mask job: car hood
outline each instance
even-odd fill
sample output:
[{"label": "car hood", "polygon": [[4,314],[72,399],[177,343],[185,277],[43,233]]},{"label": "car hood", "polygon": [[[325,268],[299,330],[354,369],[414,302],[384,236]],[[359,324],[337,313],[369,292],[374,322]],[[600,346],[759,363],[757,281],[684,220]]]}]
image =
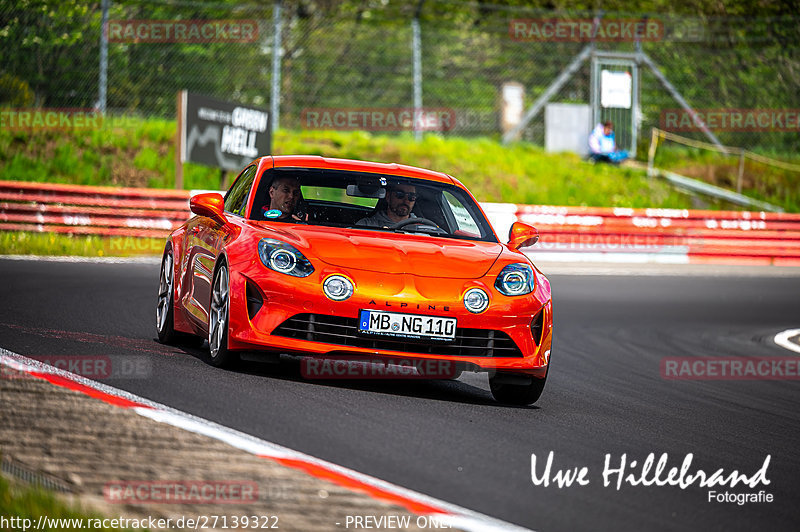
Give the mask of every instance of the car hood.
[{"label": "car hood", "polygon": [[315,258],[329,265],[347,269],[354,269],[393,274],[406,273],[427,277],[473,279],[484,276],[503,251],[503,246],[498,243],[441,238],[415,234],[401,234],[364,230],[352,230],[294,225],[277,228],[272,224],[269,231],[272,236],[292,244],[311,259]]}]

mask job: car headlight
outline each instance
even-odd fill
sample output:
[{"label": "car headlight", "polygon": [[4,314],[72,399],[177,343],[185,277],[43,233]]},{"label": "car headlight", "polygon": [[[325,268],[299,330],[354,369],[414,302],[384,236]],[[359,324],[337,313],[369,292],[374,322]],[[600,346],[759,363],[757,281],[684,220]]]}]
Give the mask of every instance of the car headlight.
[{"label": "car headlight", "polygon": [[260,259],[265,266],[277,272],[298,277],[306,277],[315,271],[312,265],[305,256],[294,247],[287,243],[273,239],[262,239],[258,245],[258,251]]},{"label": "car headlight", "polygon": [[343,301],[352,296],[354,289],[352,282],[344,276],[338,275],[332,275],[325,280],[323,284],[323,291],[327,297],[335,301]]},{"label": "car headlight", "polygon": [[533,291],[535,287],[535,278],[533,270],[529,265],[522,263],[516,263],[505,266],[498,276],[494,287],[501,293],[508,296],[515,296],[527,294]]},{"label": "car headlight", "polygon": [[473,313],[480,313],[486,310],[489,304],[489,298],[487,293],[483,290],[479,288],[470,288],[464,295],[463,301],[466,309]]}]

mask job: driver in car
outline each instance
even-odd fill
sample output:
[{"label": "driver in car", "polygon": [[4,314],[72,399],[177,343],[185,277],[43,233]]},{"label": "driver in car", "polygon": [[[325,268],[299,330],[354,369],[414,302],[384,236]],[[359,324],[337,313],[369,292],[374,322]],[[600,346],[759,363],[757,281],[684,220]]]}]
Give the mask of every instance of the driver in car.
[{"label": "driver in car", "polygon": [[359,220],[356,225],[360,226],[375,227],[390,227],[397,223],[416,217],[411,211],[415,204],[417,198],[416,187],[412,185],[404,184],[398,184],[387,187],[386,200],[386,210],[380,210],[373,215]]},{"label": "driver in car", "polygon": [[298,203],[302,196],[299,181],[295,178],[288,176],[276,178],[271,184],[268,190],[270,201],[269,205],[262,208],[265,219],[284,221],[302,221],[302,218],[295,213]]}]

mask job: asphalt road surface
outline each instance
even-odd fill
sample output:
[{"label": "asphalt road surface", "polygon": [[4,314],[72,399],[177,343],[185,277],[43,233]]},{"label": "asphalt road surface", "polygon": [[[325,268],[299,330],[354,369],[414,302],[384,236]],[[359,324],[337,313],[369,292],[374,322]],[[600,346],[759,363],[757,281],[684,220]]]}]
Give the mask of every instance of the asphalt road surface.
[{"label": "asphalt road surface", "polygon": [[[485,374],[465,374],[457,381],[304,382],[295,358],[278,365],[249,362],[234,372],[211,368],[202,349],[164,347],[155,341],[154,309],[158,270],[157,264],[111,264],[0,260],[0,347],[31,357],[109,355],[131,361],[129,376],[103,379],[105,383],[233,428],[397,484],[526,527],[539,530],[795,530],[800,520],[800,380],[672,380],[661,377],[663,357],[800,357],[771,341],[779,331],[800,327],[800,277],[724,276],[551,275],[555,308],[555,335],[550,376],[543,396],[535,407],[515,408],[493,402]],[[680,467],[688,453],[694,454],[690,474],[701,468],[710,474],[720,469],[754,475],[769,454],[768,485],[724,487],[633,486],[629,483],[604,485],[605,456],[615,469],[623,456],[639,465],[626,471],[636,473],[649,453],[668,453],[668,467]],[[536,486],[531,479],[531,454],[536,454],[539,476],[549,452],[554,451],[553,470],[586,467],[587,486]],[[772,495],[772,503],[709,502],[709,491],[752,494],[761,490]]]}]

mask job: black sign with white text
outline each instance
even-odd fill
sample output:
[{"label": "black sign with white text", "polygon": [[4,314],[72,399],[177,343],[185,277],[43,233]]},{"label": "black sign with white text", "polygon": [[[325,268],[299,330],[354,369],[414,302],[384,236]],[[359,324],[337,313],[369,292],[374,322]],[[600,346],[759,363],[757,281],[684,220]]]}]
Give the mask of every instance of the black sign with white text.
[{"label": "black sign with white text", "polygon": [[183,108],[185,113],[183,123],[181,160],[229,170],[239,170],[258,156],[267,155],[271,153],[271,121],[267,110],[218,100],[203,96],[184,92]]}]

